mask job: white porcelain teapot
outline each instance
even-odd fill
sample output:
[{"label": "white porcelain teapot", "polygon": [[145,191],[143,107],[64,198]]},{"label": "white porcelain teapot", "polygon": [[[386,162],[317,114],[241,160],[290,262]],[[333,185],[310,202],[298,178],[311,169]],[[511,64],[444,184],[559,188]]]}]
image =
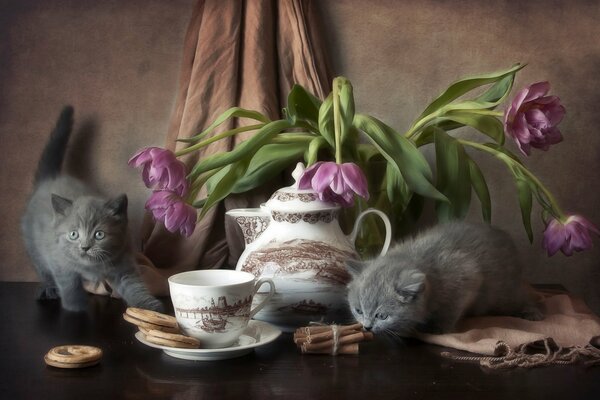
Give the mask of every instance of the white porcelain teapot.
[{"label": "white porcelain teapot", "polygon": [[[270,278],[275,282],[276,293],[270,301],[254,318],[275,324],[287,332],[314,321],[330,323],[343,321],[348,315],[346,296],[346,284],[351,280],[344,264],[345,260],[358,257],[354,244],[360,223],[367,214],[374,213],[383,220],[386,230],[386,236],[380,255],[387,253],[391,239],[391,225],[387,216],[379,210],[368,209],[358,215],[352,233],[347,236],[341,230],[338,220],[340,205],[319,200],[317,193],[311,190],[299,190],[296,185],[305,168],[300,162],[292,174],[296,181],[295,185],[277,190],[266,203],[259,208],[230,210],[226,214],[233,217],[242,229],[246,247],[239,260],[236,269],[252,273],[259,278]],[[260,302],[265,294],[259,292],[253,301]]]}]

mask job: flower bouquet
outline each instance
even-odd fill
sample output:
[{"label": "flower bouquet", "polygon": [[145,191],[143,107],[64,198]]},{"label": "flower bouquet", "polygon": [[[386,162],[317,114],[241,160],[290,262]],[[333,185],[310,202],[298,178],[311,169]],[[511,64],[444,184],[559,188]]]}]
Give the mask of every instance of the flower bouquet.
[{"label": "flower bouquet", "polygon": [[[550,191],[504,143],[507,137],[513,141],[522,155],[528,156],[533,149],[546,150],[563,139],[558,126],[566,112],[558,97],[549,95],[549,82],[538,82],[518,91],[504,111],[496,110],[510,95],[516,73],[524,67],[518,64],[504,71],[468,77],[455,82],[429,104],[403,134],[373,116],[356,112],[351,82],[342,76],[334,79],[332,92],[324,99],[319,99],[297,84],[290,90],[282,119],[273,120],[258,112],[237,107],[230,108],[199,134],[183,141],[187,146],[176,152],[154,147],[143,149],[131,158],[130,165],[143,168],[143,180],[153,192],[145,207],[170,231],[190,236],[197,220],[203,218],[210,209],[232,193],[243,193],[260,186],[300,160],[304,161],[308,167],[299,181],[300,188],[313,188],[323,200],[336,202],[345,207],[346,220],[350,220],[363,208],[374,207],[387,212],[398,236],[406,233],[419,218],[426,198],[434,201],[438,221],[464,218],[470,208],[472,191],[479,199],[483,220],[491,222],[492,204],[484,174],[467,150],[482,152],[501,161],[514,178],[524,227],[531,242],[533,237],[531,218],[533,199],[539,203],[546,226],[543,245],[550,256],[560,250],[567,255],[591,247],[591,233],[600,234],[594,225],[581,216],[565,214]],[[230,151],[215,154],[200,160],[189,171],[177,157],[196,151],[216,141],[253,130],[255,134]],[[375,221],[371,221],[369,232],[359,249],[365,256],[381,241]],[[215,134],[215,129],[231,118],[250,120],[251,124]],[[481,134],[481,141],[468,140],[452,135],[454,130],[468,126]],[[435,177],[420,148],[430,145],[435,146]],[[208,196],[197,200],[202,187]]]}]

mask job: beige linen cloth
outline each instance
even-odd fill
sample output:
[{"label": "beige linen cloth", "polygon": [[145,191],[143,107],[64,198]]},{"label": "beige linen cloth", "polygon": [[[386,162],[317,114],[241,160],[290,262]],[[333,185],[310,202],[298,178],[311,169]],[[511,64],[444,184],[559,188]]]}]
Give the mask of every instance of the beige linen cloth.
[{"label": "beige linen cloth", "polygon": [[445,351],[441,355],[457,360],[478,362],[483,366],[496,369],[518,367],[532,367],[553,364],[571,364],[581,361],[591,364],[600,362],[600,318],[593,313],[582,300],[563,292],[547,290],[536,291],[545,310],[545,318],[540,321],[530,321],[520,318],[504,316],[487,316],[466,318],[458,325],[455,333],[435,335],[431,334],[420,335],[419,339],[425,342],[477,354],[482,356],[466,355]]}]

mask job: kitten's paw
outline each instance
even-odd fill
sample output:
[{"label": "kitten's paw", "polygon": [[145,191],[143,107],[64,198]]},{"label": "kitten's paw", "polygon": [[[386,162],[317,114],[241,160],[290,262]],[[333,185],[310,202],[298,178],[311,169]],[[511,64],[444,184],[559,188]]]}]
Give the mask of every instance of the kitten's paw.
[{"label": "kitten's paw", "polygon": [[158,300],[155,298],[151,297],[137,304],[133,304],[132,306],[140,308],[154,311],[161,312],[161,313],[165,311],[163,304]]},{"label": "kitten's paw", "polygon": [[56,287],[52,287],[46,286],[48,287],[40,287],[38,290],[36,297],[37,300],[52,300],[59,299],[60,297],[58,290]]}]

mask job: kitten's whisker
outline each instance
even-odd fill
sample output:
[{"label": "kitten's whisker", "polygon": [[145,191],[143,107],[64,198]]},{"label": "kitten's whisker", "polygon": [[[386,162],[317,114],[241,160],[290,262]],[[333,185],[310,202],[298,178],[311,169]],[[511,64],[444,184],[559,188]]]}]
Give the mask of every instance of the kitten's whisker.
[{"label": "kitten's whisker", "polygon": [[404,339],[399,333],[387,328],[383,330],[383,332],[386,339],[394,343],[403,343]]}]

